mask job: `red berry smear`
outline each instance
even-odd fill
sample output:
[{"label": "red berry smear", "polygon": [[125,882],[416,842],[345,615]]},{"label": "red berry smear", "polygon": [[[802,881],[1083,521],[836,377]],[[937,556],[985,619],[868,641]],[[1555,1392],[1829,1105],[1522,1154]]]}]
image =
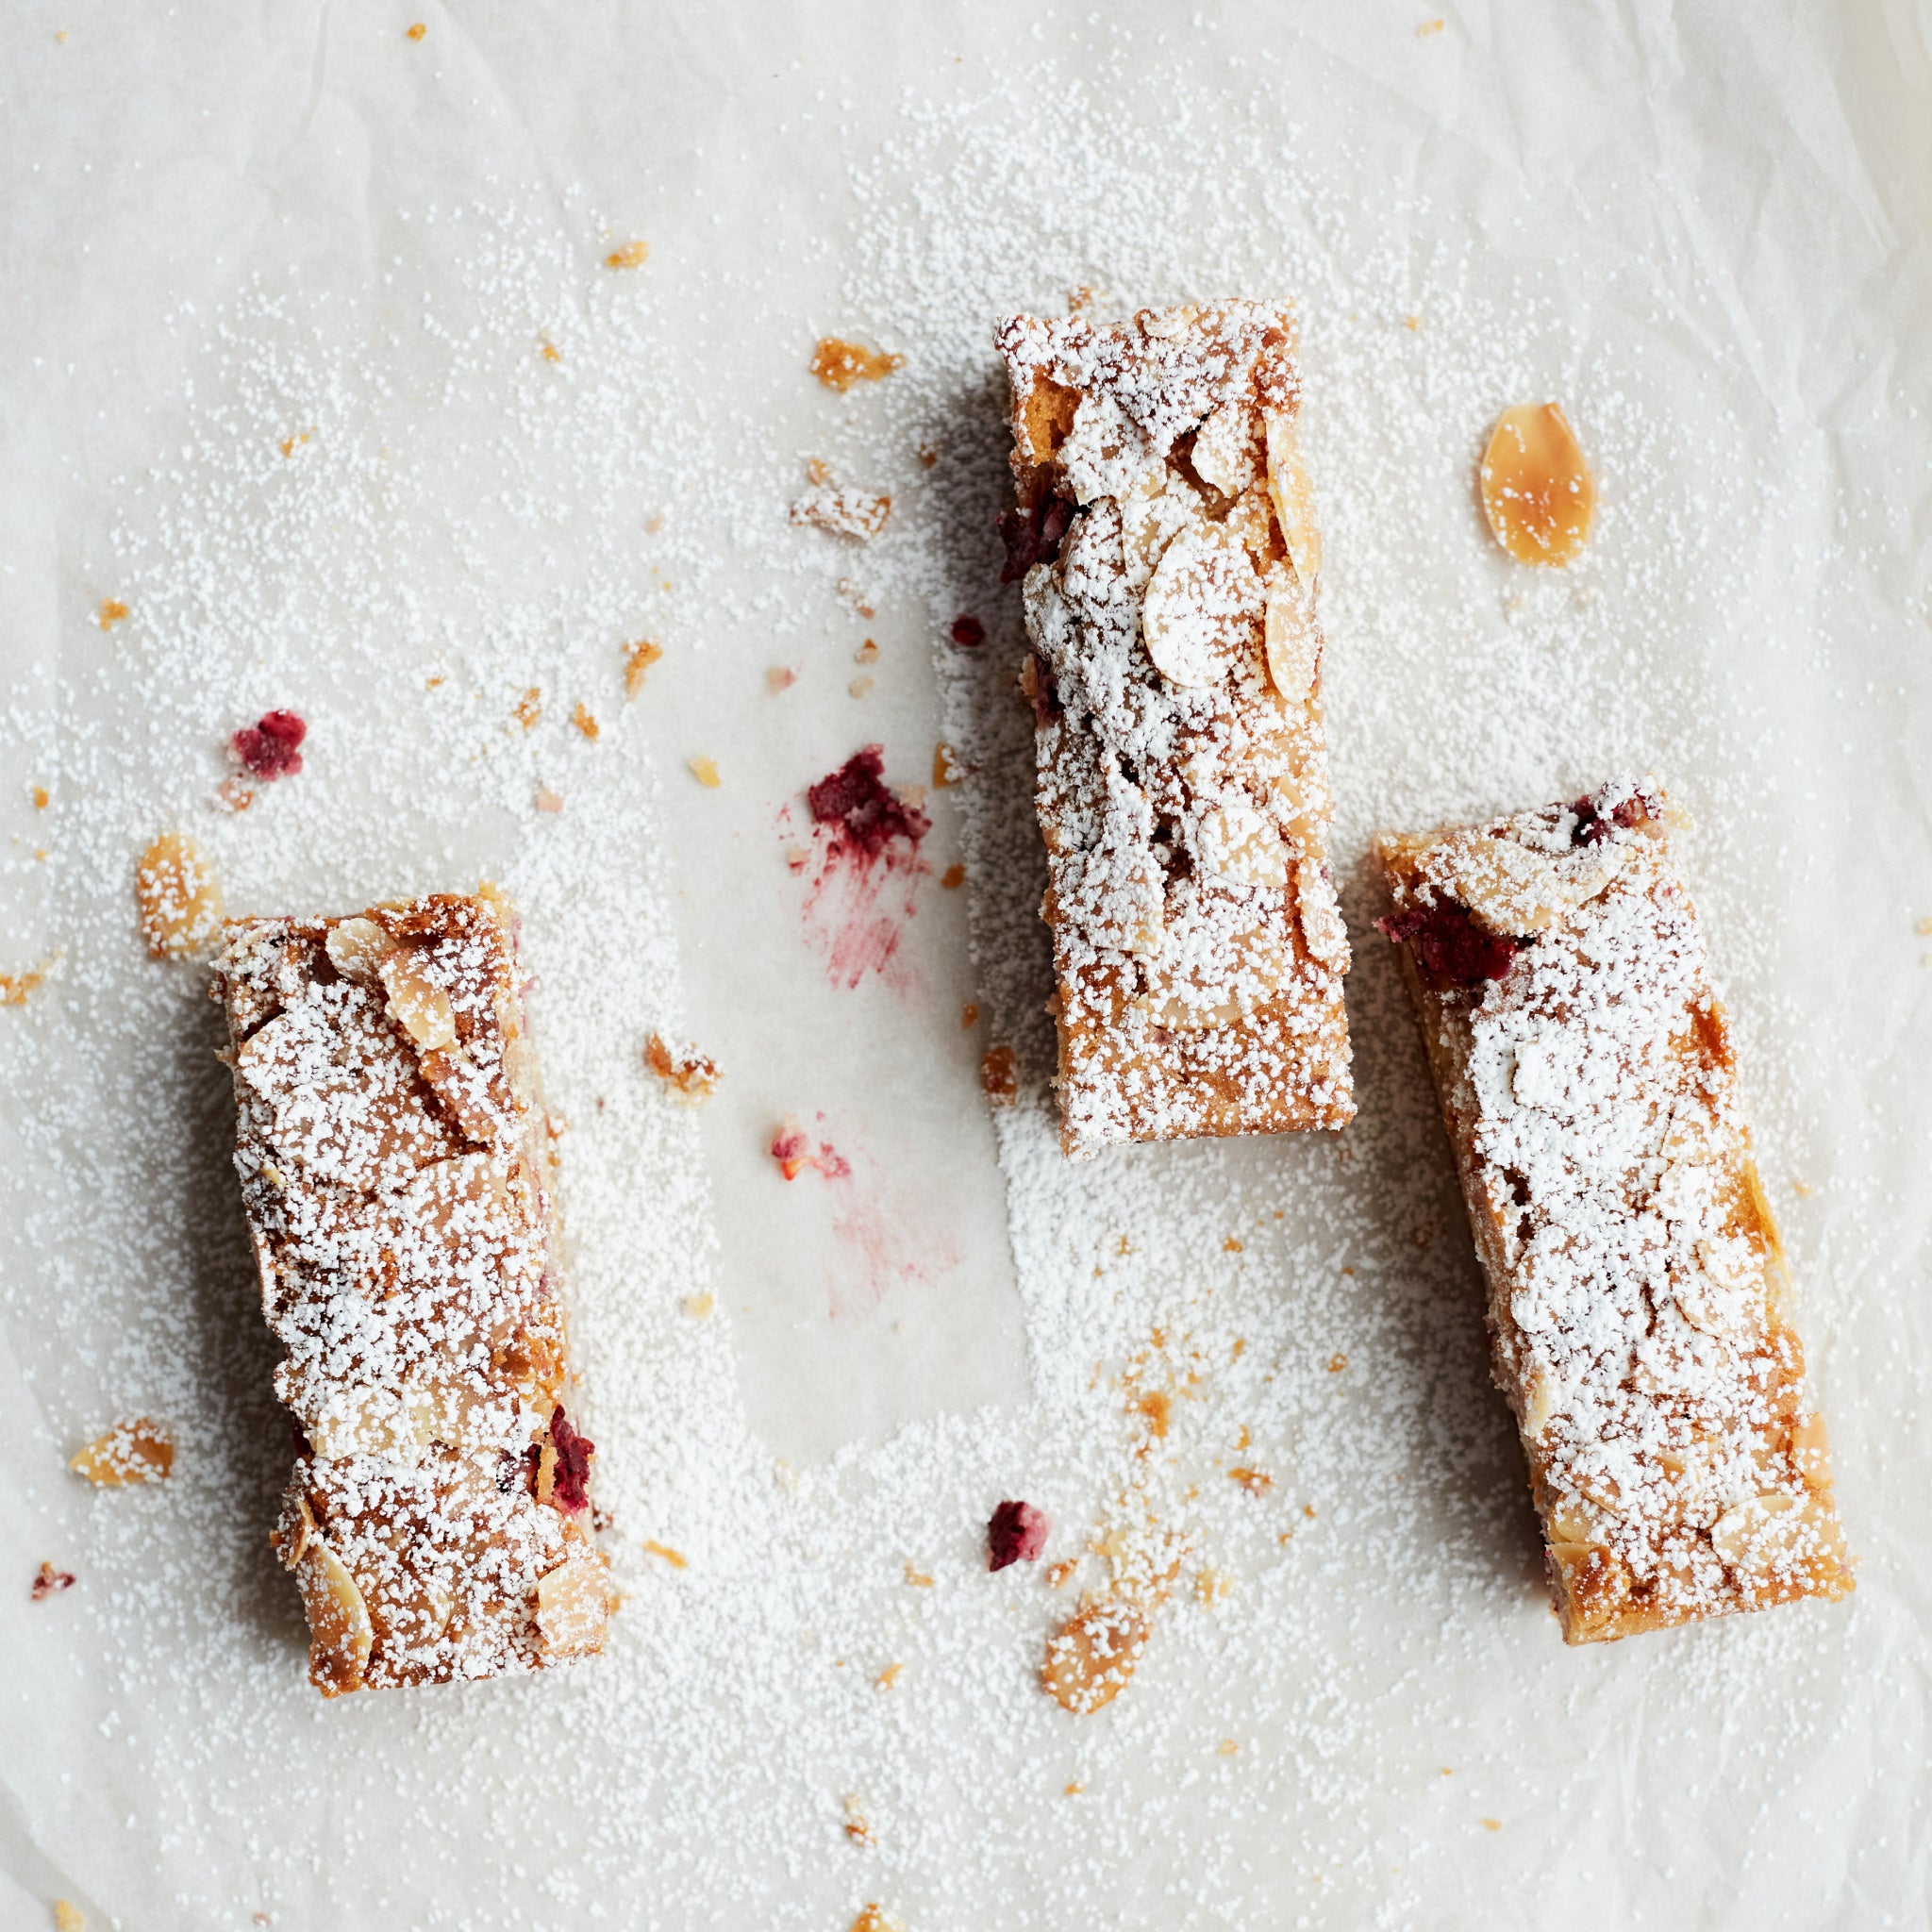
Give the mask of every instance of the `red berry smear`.
[{"label": "red berry smear", "polygon": [[1010,1500],[1000,1502],[988,1524],[988,1570],[996,1572],[1017,1561],[1035,1561],[1042,1553],[1051,1528],[1047,1516],[1026,1502]]},{"label": "red berry smear", "polygon": [[306,721],[291,710],[274,710],[263,715],[255,725],[242,728],[232,736],[231,746],[249,771],[258,778],[271,782],[286,775],[299,774],[304,766],[299,748],[307,734]]}]

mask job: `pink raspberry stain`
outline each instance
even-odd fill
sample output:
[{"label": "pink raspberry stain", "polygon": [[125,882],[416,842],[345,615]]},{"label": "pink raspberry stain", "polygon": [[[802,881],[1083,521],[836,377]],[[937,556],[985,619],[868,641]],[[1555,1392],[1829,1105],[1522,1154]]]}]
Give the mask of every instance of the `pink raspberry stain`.
[{"label": "pink raspberry stain", "polygon": [[299,748],[307,735],[307,723],[293,711],[277,709],[265,713],[256,724],[236,730],[230,741],[232,751],[254,776],[266,782],[300,774],[304,763]]},{"label": "pink raspberry stain", "polygon": [[774,1136],[768,1150],[788,1183],[813,1170],[828,1184],[831,1232],[844,1263],[830,1274],[828,1312],[833,1319],[857,1314],[878,1304],[895,1286],[934,1281],[960,1265],[957,1239],[937,1218],[931,1199],[888,1181],[862,1145],[854,1145],[850,1158],[823,1136],[824,1114],[811,1130],[789,1115]]},{"label": "pink raspberry stain", "polygon": [[996,1572],[1017,1561],[1036,1561],[1042,1553],[1052,1525],[1045,1514],[1024,1501],[1007,1500],[998,1505],[988,1524],[988,1570]]},{"label": "pink raspberry stain", "polygon": [[909,971],[896,957],[905,923],[914,914],[916,881],[928,871],[920,848],[932,821],[884,782],[882,746],[865,745],[841,766],[808,788],[805,796],[811,819],[811,847],[794,852],[792,868],[809,876],[802,911],[809,941],[824,958],[833,985],[855,990],[870,971],[903,991],[910,981]]}]

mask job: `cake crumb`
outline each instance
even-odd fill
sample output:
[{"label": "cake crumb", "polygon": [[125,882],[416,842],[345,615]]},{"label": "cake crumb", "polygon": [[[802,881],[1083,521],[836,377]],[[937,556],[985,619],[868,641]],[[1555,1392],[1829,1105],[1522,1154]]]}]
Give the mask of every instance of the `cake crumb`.
[{"label": "cake crumb", "polygon": [[56,1569],[50,1561],[43,1559],[30,1586],[30,1599],[37,1603],[73,1588],[77,1580],[75,1574]]},{"label": "cake crumb", "polygon": [[863,664],[870,664],[876,661],[880,654],[879,649],[874,640],[867,637],[855,653],[854,661]]},{"label": "cake crumb", "polygon": [[1502,1827],[1501,1821],[1493,1818],[1484,1817],[1478,1821],[1484,1829],[1492,1832],[1499,1832]]},{"label": "cake crumb", "polygon": [[941,877],[940,883],[944,890],[956,890],[962,886],[966,877],[966,869],[963,863],[956,862],[948,866]]},{"label": "cake crumb", "polygon": [[648,258],[649,246],[645,241],[632,241],[619,247],[605,257],[604,265],[609,270],[630,270],[641,266]]},{"label": "cake crumb", "polygon": [[1244,1245],[1237,1237],[1230,1235],[1224,1239],[1223,1245],[1223,1251],[1226,1253],[1244,1253]]},{"label": "cake crumb", "polygon": [[857,1794],[847,1794],[843,1802],[845,1817],[843,1826],[844,1833],[848,1840],[860,1846],[871,1847],[877,1843],[863,1811]]},{"label": "cake crumb", "polygon": [[1429,37],[1442,32],[1445,26],[1445,22],[1443,18],[1439,17],[1418,25],[1415,31],[1417,39]]},{"label": "cake crumb", "polygon": [[600,735],[600,728],[596,720],[582,701],[578,701],[572,712],[571,722],[588,741],[596,741]]},{"label": "cake crumb", "polygon": [[1345,1371],[1348,1365],[1348,1357],[1345,1353],[1337,1352],[1331,1356],[1326,1364],[1328,1374],[1338,1374]]},{"label": "cake crumb", "polygon": [[828,336],[818,341],[808,369],[823,386],[843,392],[860,381],[878,381],[903,365],[903,356],[873,350],[860,343]]},{"label": "cake crumb", "polygon": [[37,967],[17,974],[0,974],[0,1007],[25,1006],[29,998],[46,981],[49,960]]},{"label": "cake crumb", "polygon": [[560,352],[549,340],[540,340],[540,353],[546,361],[556,365],[562,360]]},{"label": "cake crumb", "polygon": [[1224,1739],[1217,1746],[1217,1755],[1224,1757],[1232,1757],[1238,1754],[1240,1747],[1238,1741],[1232,1739]]},{"label": "cake crumb", "polygon": [[946,789],[959,784],[978,769],[962,761],[949,744],[942,741],[936,743],[932,770],[932,784],[935,789]]},{"label": "cake crumb", "polygon": [[794,525],[811,525],[861,542],[877,535],[889,519],[891,501],[890,494],[834,485],[822,463],[808,466],[808,479],[814,486],[791,505],[790,519]]},{"label": "cake crumb", "polygon": [[849,694],[856,699],[867,696],[874,688],[874,680],[869,674],[853,680],[848,687]]},{"label": "cake crumb", "polygon": [[413,42],[420,42],[425,38],[428,30],[426,23],[417,22],[408,26],[406,32],[406,38]]},{"label": "cake crumb", "polygon": [[850,1928],[850,1932],[907,1932],[902,1923],[887,1914],[876,1902],[868,1902]]},{"label": "cake crumb", "polygon": [[541,690],[538,687],[530,687],[523,693],[513,708],[512,716],[525,733],[529,732],[540,720],[542,709]]},{"label": "cake crumb", "polygon": [[1009,1106],[1017,1099],[1019,1086],[1014,1053],[1010,1046],[995,1045],[988,1049],[982,1058],[980,1071],[981,1086],[990,1100],[996,1107]]},{"label": "cake crumb", "polygon": [[904,1580],[908,1587],[930,1588],[934,1587],[934,1579],[931,1574],[917,1571],[910,1562],[907,1561],[904,1565]]},{"label": "cake crumb", "polygon": [[539,788],[535,795],[535,808],[540,813],[558,814],[564,809],[564,801],[561,795],[547,786]]},{"label": "cake crumb", "polygon": [[1252,1494],[1261,1494],[1273,1489],[1274,1478],[1266,1473],[1247,1466],[1234,1466],[1227,1471],[1229,1478]]},{"label": "cake crumb", "polygon": [[687,1557],[675,1549],[654,1540],[641,1540],[641,1547],[648,1553],[663,1560],[673,1568],[681,1571],[686,1570],[689,1566]]},{"label": "cake crumb", "polygon": [[715,760],[709,757],[701,755],[691,758],[688,761],[689,768],[699,783],[708,789],[718,789],[723,782]]},{"label": "cake crumb", "polygon": [[36,810],[45,810],[50,803],[50,794],[46,787],[37,784],[31,788],[32,800]]},{"label": "cake crumb", "polygon": [[969,1029],[977,1023],[980,1012],[979,1005],[970,1002],[961,1007],[961,1029]]},{"label": "cake crumb", "polygon": [[708,1316],[714,1309],[715,1298],[708,1291],[700,1294],[685,1298],[682,1305],[687,1315],[699,1319]]},{"label": "cake crumb", "polygon": [[86,1921],[82,1912],[71,1902],[64,1898],[57,1898],[53,1903],[53,1922],[58,1932],[85,1932]]},{"label": "cake crumb", "polygon": [[651,640],[640,640],[625,646],[625,681],[626,699],[634,698],[644,683],[649,669],[663,658],[663,649]]},{"label": "cake crumb", "polygon": [[794,668],[787,666],[772,666],[765,671],[765,683],[768,693],[775,695],[790,688],[797,681],[798,673]]},{"label": "cake crumb", "polygon": [[1070,1579],[1078,1567],[1079,1559],[1078,1556],[1063,1559],[1050,1566],[1045,1573],[1045,1579],[1051,1589],[1058,1590]]},{"label": "cake crumb", "polygon": [[128,605],[118,599],[109,598],[102,601],[98,608],[96,621],[103,630],[108,629],[115,624],[127,618],[130,613]]},{"label": "cake crumb", "polygon": [[906,1668],[904,1662],[893,1662],[885,1668],[874,1681],[874,1688],[881,1691],[890,1690],[897,1684]]},{"label": "cake crumb", "polygon": [[1063,1794],[1070,1796],[1081,1794],[1087,1789],[1083,1783],[1076,1781],[1070,1781],[1063,1787]]},{"label": "cake crumb", "polygon": [[645,1042],[644,1057],[651,1071],[685,1104],[701,1105],[709,1100],[715,1091],[722,1074],[714,1060],[691,1048],[675,1057],[660,1036],[653,1032]]}]

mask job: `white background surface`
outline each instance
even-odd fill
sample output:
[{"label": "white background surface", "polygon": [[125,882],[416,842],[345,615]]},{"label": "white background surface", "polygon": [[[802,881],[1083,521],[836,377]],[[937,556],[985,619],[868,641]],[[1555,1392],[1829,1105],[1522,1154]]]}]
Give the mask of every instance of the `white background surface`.
[{"label": "white background surface", "polygon": [[[1926,1264],[1932,896],[1928,281],[1932,76],[1923,4],[1831,9],[1467,7],[1420,39],[1430,8],[268,8],[16,10],[4,32],[8,262],[0,341],[0,972],[58,955],[58,977],[0,1031],[0,1923],[41,1926],[58,1895],[114,1925],[829,1927],[875,1898],[918,1932],[995,1925],[1918,1925],[1928,1897]],[[1793,1254],[1861,1584],[1853,1602],[1566,1654],[1543,1607],[1519,1457],[1485,1370],[1468,1238],[1358,858],[1373,829],[1565,797],[1623,766],[1658,772],[1699,821],[1686,856],[1735,1010],[1766,1174]],[[624,1607],[608,1657],[565,1677],[319,1705],[303,1682],[299,1611],[265,1544],[287,1453],[225,1157],[226,1090],[198,980],[140,956],[129,889],[134,855],[166,823],[205,842],[238,910],[333,909],[496,874],[525,905],[575,1259],[573,1316]],[[1131,1150],[1073,1171],[1053,1152],[1025,724],[1007,692],[1019,630],[989,526],[1004,487],[991,318],[1090,284],[1120,307],[1232,291],[1298,300],[1326,551],[1329,712],[1362,1118],[1337,1141]],[[942,735],[980,769],[933,804],[932,867],[971,866],[963,892],[921,885],[899,984],[834,989],[804,926],[780,813],[862,741],[920,781]],[[1134,1684],[1109,1712],[1076,1721],[1037,1690],[1039,1644],[1078,1589],[979,1567],[991,1503],[1024,1493],[1055,1516],[1054,1557],[1148,1515],[1185,1538],[1188,1562]],[[1591,553],[1563,580],[1528,579],[1482,532],[1473,466],[1498,408],[1556,396],[1579,426],[1604,497]],[[762,1151],[780,1115],[824,1113],[909,1273],[874,1294],[815,1176],[783,1189]],[[212,808],[226,733],[275,704],[311,720],[308,770],[236,818]],[[142,1409],[170,1419],[182,1457],[164,1491],[95,1495],[64,1472],[79,1441]],[[889,532],[864,554],[784,521],[808,456],[894,491]],[[670,1108],[637,1058],[653,1026],[717,1055],[725,1087],[703,1115]],[[908,360],[884,385],[830,397],[803,370],[824,331],[884,341]],[[975,1074],[988,1041],[1015,1045],[1027,1091],[993,1130]],[[1150,1442],[1131,1396],[1168,1376],[1174,1432]],[[648,634],[667,654],[626,705],[621,646]],[[43,1557],[81,1577],[51,1604],[25,1599]],[[962,608],[992,633],[974,660],[942,641]],[[1263,1497],[1226,1481],[1238,1455],[1274,1477]],[[650,261],[618,275],[601,258],[636,236]],[[878,1843],[847,1841],[849,1792]]]}]

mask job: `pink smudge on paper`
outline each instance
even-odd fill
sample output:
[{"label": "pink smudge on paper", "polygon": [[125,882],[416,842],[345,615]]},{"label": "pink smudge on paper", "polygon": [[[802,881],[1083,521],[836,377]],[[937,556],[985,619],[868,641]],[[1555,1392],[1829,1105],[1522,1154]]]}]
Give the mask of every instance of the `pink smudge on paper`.
[{"label": "pink smudge on paper", "polygon": [[902,991],[910,981],[909,970],[896,956],[905,923],[914,914],[916,881],[928,871],[920,847],[932,823],[918,806],[884,784],[882,746],[864,746],[843,765],[808,789],[806,797],[811,819],[811,846],[791,848],[791,868],[809,876],[802,911],[808,938],[825,958],[833,984],[855,990],[868,971],[875,972]]},{"label": "pink smudge on paper", "polygon": [[901,1284],[932,1282],[958,1266],[961,1257],[953,1232],[936,1222],[931,1198],[886,1182],[869,1154],[861,1147],[848,1158],[818,1132],[788,1115],[768,1148],[787,1182],[810,1168],[832,1186],[832,1232],[849,1264],[831,1276],[828,1313],[834,1319],[864,1312]]}]

